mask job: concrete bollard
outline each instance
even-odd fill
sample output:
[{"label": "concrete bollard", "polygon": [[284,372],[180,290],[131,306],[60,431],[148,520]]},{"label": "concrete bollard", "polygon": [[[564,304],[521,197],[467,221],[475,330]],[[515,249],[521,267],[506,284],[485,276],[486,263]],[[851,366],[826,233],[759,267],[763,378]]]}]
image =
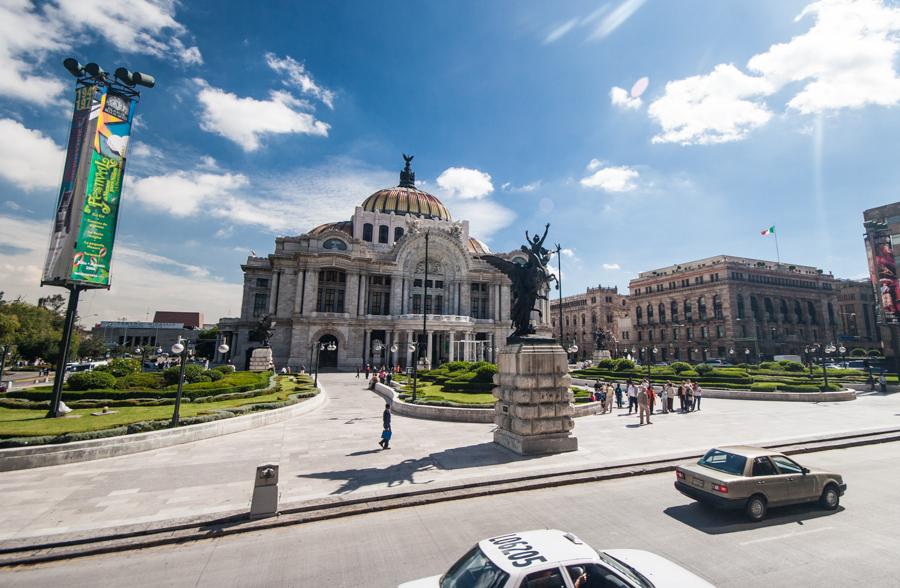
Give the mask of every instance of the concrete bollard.
[{"label": "concrete bollard", "polygon": [[250,508],[250,518],[253,519],[263,518],[277,514],[278,490],[278,477],[279,467],[276,463],[257,466],[253,493]]}]

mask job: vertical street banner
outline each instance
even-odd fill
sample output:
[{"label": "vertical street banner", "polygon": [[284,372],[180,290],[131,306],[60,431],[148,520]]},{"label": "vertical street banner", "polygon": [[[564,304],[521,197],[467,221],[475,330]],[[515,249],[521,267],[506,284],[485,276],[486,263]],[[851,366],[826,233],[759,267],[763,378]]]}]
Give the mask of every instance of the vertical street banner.
[{"label": "vertical street banner", "polygon": [[75,109],[69,138],[66,162],[42,283],[61,286],[76,285],[101,288],[110,286],[110,267],[126,160],[126,153],[136,105],[136,99],[102,86],[87,85],[76,88]]},{"label": "vertical street banner", "polygon": [[869,233],[869,247],[867,251],[871,278],[876,295],[876,305],[878,317],[886,324],[895,324],[900,323],[900,281],[898,281],[896,262],[890,237],[887,233],[881,234]]}]

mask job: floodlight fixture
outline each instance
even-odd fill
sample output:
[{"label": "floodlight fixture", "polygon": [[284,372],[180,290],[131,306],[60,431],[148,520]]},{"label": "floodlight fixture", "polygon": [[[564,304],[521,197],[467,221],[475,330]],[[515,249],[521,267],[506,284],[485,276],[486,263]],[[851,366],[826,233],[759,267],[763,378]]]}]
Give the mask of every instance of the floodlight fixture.
[{"label": "floodlight fixture", "polygon": [[155,85],[155,77],[149,74],[141,72],[132,72],[132,79],[135,84],[140,85],[149,88],[153,88]]},{"label": "floodlight fixture", "polygon": [[101,77],[106,74],[105,70],[96,63],[92,62],[84,66],[84,71],[92,77]]},{"label": "floodlight fixture", "polygon": [[217,347],[220,354],[226,354],[229,350],[230,349],[228,345],[223,343]]},{"label": "floodlight fixture", "polygon": [[63,62],[64,67],[75,77],[78,78],[82,76],[84,72],[84,67],[75,58],[66,58]]},{"label": "floodlight fixture", "polygon": [[132,72],[127,69],[128,68],[120,67],[116,69],[114,74],[116,78],[124,84],[130,87],[135,85]]}]

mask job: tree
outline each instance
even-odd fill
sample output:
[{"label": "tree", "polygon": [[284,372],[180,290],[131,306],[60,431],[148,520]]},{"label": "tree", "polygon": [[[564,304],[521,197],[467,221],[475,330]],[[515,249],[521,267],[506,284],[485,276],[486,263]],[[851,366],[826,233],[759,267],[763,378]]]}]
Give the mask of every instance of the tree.
[{"label": "tree", "polygon": [[[39,358],[52,363],[57,357],[63,329],[64,316],[53,309],[57,303],[50,296],[46,298],[45,306],[31,304],[20,299],[0,305],[0,315],[3,325],[0,329],[4,329],[8,338],[12,332],[10,343],[15,344],[20,357],[28,361],[33,361]],[[74,332],[70,349],[73,357],[77,351],[80,337]],[[13,330],[14,321],[18,321],[18,326]]]},{"label": "tree", "polygon": [[200,330],[195,348],[197,357],[213,358],[215,354],[215,344],[219,335],[219,330],[217,326],[214,326],[209,329]]},{"label": "tree", "polygon": [[101,339],[93,337],[88,337],[81,341],[78,350],[78,357],[83,358],[99,359],[104,357],[108,349],[104,341]]},{"label": "tree", "polygon": [[46,297],[38,298],[38,306],[45,309],[49,310],[55,314],[62,316],[64,314],[63,310],[66,304],[66,300],[61,294],[56,294]]}]

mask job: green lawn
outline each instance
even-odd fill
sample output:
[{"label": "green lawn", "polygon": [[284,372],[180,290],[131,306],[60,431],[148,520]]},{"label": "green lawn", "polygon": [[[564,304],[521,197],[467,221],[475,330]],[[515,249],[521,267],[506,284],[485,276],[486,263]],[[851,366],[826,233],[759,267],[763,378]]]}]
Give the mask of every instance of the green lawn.
[{"label": "green lawn", "polygon": [[[486,407],[492,406],[496,400],[491,393],[482,393],[448,392],[443,390],[441,385],[435,383],[419,381],[417,387],[417,397],[426,401],[446,401],[461,404],[480,404]],[[410,383],[404,386],[403,391],[408,394],[412,394],[412,384]]]},{"label": "green lawn", "polygon": [[[144,421],[167,420],[171,419],[175,403],[159,406],[135,407],[109,407],[116,413],[99,416],[91,416],[95,412],[100,412],[103,408],[91,408],[77,409],[64,418],[51,419],[45,418],[46,410],[14,409],[0,408],[0,438],[52,435],[108,429]],[[182,418],[206,414],[216,410],[261,403],[282,401],[303,386],[283,377],[278,377],[279,385],[278,391],[254,397],[203,403],[182,402],[179,413]]]}]

